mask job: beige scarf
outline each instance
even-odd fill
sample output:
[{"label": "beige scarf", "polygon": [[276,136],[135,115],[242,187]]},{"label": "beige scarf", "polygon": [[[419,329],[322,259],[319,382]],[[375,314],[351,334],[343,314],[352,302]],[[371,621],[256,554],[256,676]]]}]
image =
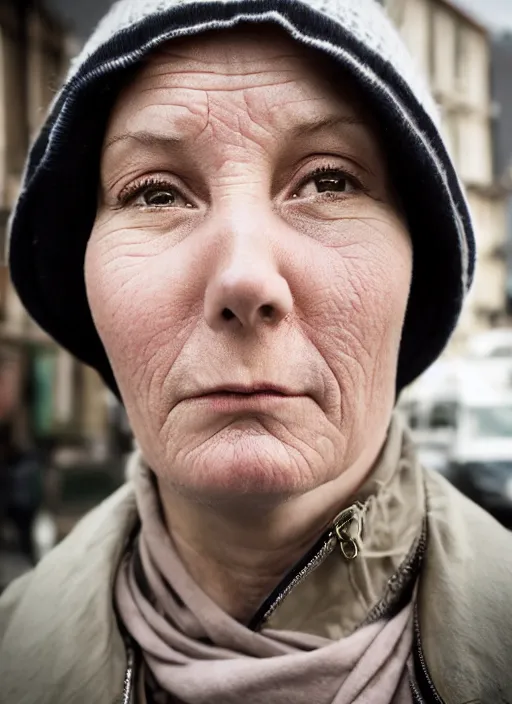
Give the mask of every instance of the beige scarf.
[{"label": "beige scarf", "polygon": [[[255,632],[233,619],[212,602],[190,577],[176,552],[162,519],[158,495],[149,470],[141,465],[135,473],[136,494],[142,527],[135,552],[126,557],[118,573],[115,592],[116,607],[125,626],[140,647],[151,676],[161,690],[171,696],[170,700],[191,704],[369,704],[410,704],[412,700],[408,682],[407,666],[412,646],[412,605],[408,603],[392,616],[355,629],[348,633],[339,632],[339,623],[296,630],[297,612],[316,601],[324,614],[326,593],[334,598],[330,612],[339,622],[340,598],[349,598],[352,603],[340,604],[344,612],[367,610],[384,599],[396,598],[396,574],[390,570],[410,559],[420,530],[422,511],[412,504],[423,499],[409,462],[400,461],[403,430],[395,427],[390,433],[388,445],[371,480],[363,492],[378,490],[367,498],[365,542],[368,555],[354,560],[354,570],[345,563],[340,550],[335,550],[314,574],[330,581],[315,596],[307,592],[309,578],[285,599],[272,618],[259,632]],[[372,531],[372,524],[401,506],[407,525],[396,525],[396,544],[388,546],[389,537],[379,537],[382,531]],[[340,569],[348,570],[339,590],[329,576],[343,577]],[[377,589],[380,593],[368,598],[367,594]]]}]

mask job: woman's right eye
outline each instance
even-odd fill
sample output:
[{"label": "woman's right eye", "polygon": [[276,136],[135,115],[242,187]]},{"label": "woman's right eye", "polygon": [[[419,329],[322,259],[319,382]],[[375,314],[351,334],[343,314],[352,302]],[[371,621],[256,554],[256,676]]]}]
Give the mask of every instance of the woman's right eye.
[{"label": "woman's right eye", "polygon": [[165,182],[161,182],[152,179],[140,182],[125,188],[119,197],[119,202],[123,205],[131,205],[140,208],[156,209],[157,208],[189,208],[193,207],[192,203],[176,188]]},{"label": "woman's right eye", "polygon": [[156,188],[152,187],[144,190],[139,196],[137,200],[142,205],[149,207],[175,207],[177,199],[177,194],[172,188]]}]

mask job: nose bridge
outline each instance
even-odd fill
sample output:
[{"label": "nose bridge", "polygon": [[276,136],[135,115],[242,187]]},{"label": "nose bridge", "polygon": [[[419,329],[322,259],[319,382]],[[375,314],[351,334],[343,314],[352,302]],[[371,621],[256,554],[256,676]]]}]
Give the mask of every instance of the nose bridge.
[{"label": "nose bridge", "polygon": [[274,254],[274,240],[275,232],[272,228],[271,218],[263,205],[260,203],[256,205],[248,204],[238,204],[228,211],[222,220],[220,235],[225,246],[224,253],[224,269],[235,275],[249,268],[255,277],[258,270],[275,267],[278,263]]},{"label": "nose bridge", "polygon": [[238,201],[229,203],[225,201],[216,218],[216,238],[219,255],[205,292],[205,317],[211,328],[254,328],[260,325],[276,324],[292,311],[293,305],[292,295],[288,282],[281,273],[278,253],[274,244],[277,224],[274,220],[272,211],[261,202],[254,203]]}]

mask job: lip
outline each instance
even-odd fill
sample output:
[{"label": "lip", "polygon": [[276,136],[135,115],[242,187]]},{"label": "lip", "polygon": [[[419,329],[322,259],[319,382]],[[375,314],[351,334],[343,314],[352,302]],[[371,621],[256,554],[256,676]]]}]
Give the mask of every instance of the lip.
[{"label": "lip", "polygon": [[221,412],[229,412],[257,410],[262,410],[266,407],[272,406],[295,399],[302,398],[308,395],[277,384],[264,382],[247,385],[239,384],[227,384],[201,390],[182,400],[186,402],[200,403],[202,405],[207,405],[210,409]]},{"label": "lip", "polygon": [[215,413],[228,414],[264,413],[290,403],[295,399],[303,398],[304,394],[293,393],[288,389],[279,386],[268,384],[258,384],[249,386],[229,385],[210,389],[188,399],[191,403],[197,403]]},{"label": "lip", "polygon": [[267,395],[286,396],[290,397],[302,395],[288,388],[278,385],[270,383],[258,383],[249,385],[231,384],[210,388],[194,396],[197,398],[210,396],[235,395],[246,396],[261,395]]}]

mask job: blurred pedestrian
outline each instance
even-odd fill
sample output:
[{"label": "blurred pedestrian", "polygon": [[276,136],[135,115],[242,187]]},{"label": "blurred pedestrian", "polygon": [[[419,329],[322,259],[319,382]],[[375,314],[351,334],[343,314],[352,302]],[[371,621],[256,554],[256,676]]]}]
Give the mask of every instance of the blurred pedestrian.
[{"label": "blurred pedestrian", "polygon": [[5,453],[4,448],[6,443],[5,439],[7,435],[10,435],[10,431],[9,424],[5,422],[0,422],[0,547],[2,544],[2,539],[5,529],[5,524],[7,513],[7,508],[9,489],[8,466],[5,460]]},{"label": "blurred pedestrian", "polygon": [[12,448],[13,428],[15,411],[20,402],[20,370],[19,361],[13,352],[4,348],[0,348],[0,543],[1,541],[3,524],[6,517],[8,495],[9,491],[8,462],[8,456]]},{"label": "blurred pedestrian", "polygon": [[33,565],[36,561],[36,552],[34,538],[34,527],[36,518],[42,506],[43,492],[43,475],[41,463],[36,453],[22,452],[14,448],[7,468],[8,482],[7,507],[6,516],[13,524],[17,533],[21,554]]},{"label": "blurred pedestrian", "polygon": [[9,521],[15,529],[19,550],[32,566],[36,561],[33,534],[34,522],[42,504],[43,496],[43,477],[42,464],[36,452],[24,450],[15,442],[12,424],[5,424],[0,427],[0,473],[2,477],[2,487],[3,497],[2,504],[4,520]]},{"label": "blurred pedestrian", "polygon": [[12,586],[0,600],[0,702],[31,704],[154,702],[284,704],[375,704],[497,702],[512,698],[512,615],[509,596],[512,579],[512,537],[437,474],[421,469],[407,431],[393,411],[398,392],[440,355],[456,322],[474,270],[474,239],[466,202],[440,134],[435,104],[390,23],[375,0],[249,0],[202,3],[120,0],[102,22],[76,62],[33,149],[11,229],[10,267],[21,298],[38,323],[81,359],[94,366],[123,401],[139,448],[130,460],[129,482],[88,517],[26,577]]}]

